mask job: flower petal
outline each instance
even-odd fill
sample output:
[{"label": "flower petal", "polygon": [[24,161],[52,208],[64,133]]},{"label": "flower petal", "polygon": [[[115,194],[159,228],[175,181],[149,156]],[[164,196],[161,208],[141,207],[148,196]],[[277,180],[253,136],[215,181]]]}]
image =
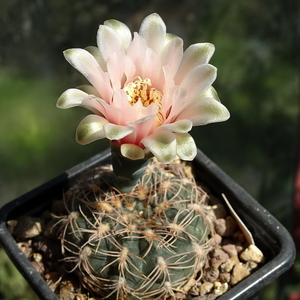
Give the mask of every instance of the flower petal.
[{"label": "flower petal", "polygon": [[127,49],[129,46],[132,40],[132,35],[130,29],[123,23],[117,20],[112,19],[104,22],[104,25],[106,25],[114,29],[120,37],[122,40],[124,48]]},{"label": "flower petal", "polygon": [[118,107],[113,106],[106,103],[104,100],[100,99],[98,101],[101,107],[101,112],[106,119],[111,123],[120,125],[122,121],[123,111]]},{"label": "flower petal", "polygon": [[125,80],[124,69],[125,68],[120,68],[120,65],[125,66],[126,57],[124,53],[120,51],[119,51],[112,53],[107,63],[107,68],[108,72],[110,75],[111,84],[114,90],[116,89],[120,89]]},{"label": "flower petal", "polygon": [[183,56],[183,41],[180,37],[175,37],[165,45],[166,46],[162,49],[161,56],[161,65],[164,66],[168,65],[172,75],[174,77],[177,71]]},{"label": "flower petal", "polygon": [[89,46],[84,49],[87,51],[94,56],[94,57],[97,61],[101,68],[104,72],[107,71],[106,67],[106,63],[100,52],[98,47],[93,46]]},{"label": "flower petal", "polygon": [[151,83],[157,90],[162,91],[164,83],[164,75],[159,57],[152,49],[148,48],[146,51],[146,54],[144,60],[142,64],[142,78],[149,78],[151,79]]},{"label": "flower petal", "polygon": [[145,153],[143,149],[140,147],[136,145],[132,144],[122,144],[120,148],[120,151],[123,156],[133,160],[143,159],[145,157]]},{"label": "flower petal", "polygon": [[216,90],[211,86],[210,87],[205,93],[201,95],[201,98],[212,98],[220,102],[220,100]]},{"label": "flower petal", "polygon": [[159,55],[160,51],[165,44],[166,42],[166,26],[162,19],[157,13],[153,13],[146,17],[143,21],[140,27],[139,33],[146,41],[148,46],[152,49]]},{"label": "flower petal", "polygon": [[191,103],[181,112],[179,114],[176,119],[178,120],[183,119],[188,119],[192,121],[194,126],[205,125],[209,123],[218,122],[224,121],[228,119],[230,115],[226,107],[218,101],[212,98],[202,98],[198,100]]},{"label": "flower petal", "polygon": [[159,161],[165,163],[169,163],[173,161],[175,159],[176,155],[176,140],[175,135],[171,132],[167,130],[163,130],[161,131],[155,132],[155,133],[141,140],[141,142]]},{"label": "flower petal", "polygon": [[140,142],[144,137],[149,135],[153,130],[155,122],[156,115],[154,114],[150,115],[149,115],[143,118],[133,122],[128,122],[128,126],[129,125],[135,128],[136,135],[134,136],[135,140],[133,142],[137,144],[141,143]]},{"label": "flower petal", "polygon": [[186,89],[188,93],[186,101],[188,103],[195,100],[200,98],[200,97],[211,85],[215,80],[217,75],[217,69],[213,66],[209,64],[203,64],[205,65],[200,65],[191,70],[182,81],[181,87]]},{"label": "flower petal", "polygon": [[177,155],[183,160],[192,161],[195,157],[197,153],[197,148],[195,143],[194,140],[190,134],[186,133],[175,133],[176,138],[177,150]]},{"label": "flower petal", "polygon": [[169,33],[166,33],[166,42],[168,42],[177,37],[179,37],[177,35]]},{"label": "flower petal", "polygon": [[64,51],[64,55],[67,61],[76,69],[86,77],[89,81],[97,90],[100,94],[102,98],[108,101],[111,99],[112,94],[112,90],[110,85],[109,76],[108,74],[103,72],[97,61],[94,56],[87,51],[83,49],[69,49]]},{"label": "flower petal", "polygon": [[86,93],[90,95],[93,95],[97,97],[100,97],[100,94],[98,92],[93,86],[89,85],[81,85],[75,88]]},{"label": "flower petal", "polygon": [[171,131],[175,133],[185,133],[189,132],[192,128],[193,125],[191,121],[186,119],[182,119],[170,124],[165,124],[157,128],[160,130],[162,129]]},{"label": "flower petal", "polygon": [[103,129],[104,125],[108,123],[108,121],[104,118],[100,116],[96,115],[88,115],[82,120],[78,126],[76,133],[76,138],[77,142],[83,145],[85,145],[99,139],[105,138],[105,133]]},{"label": "flower petal", "polygon": [[120,118],[119,122],[113,122],[113,123],[121,125],[126,125],[127,122],[129,122],[133,121],[136,115],[134,112],[134,109],[128,101],[127,95],[124,90],[118,88],[115,92],[113,99],[112,106],[119,109],[121,111]]},{"label": "flower petal", "polygon": [[117,125],[110,123],[108,123],[104,125],[105,136],[110,140],[119,140],[127,136],[132,133],[135,129],[133,127],[127,126]]},{"label": "flower petal", "polygon": [[187,94],[187,90],[177,86],[174,86],[168,90],[164,96],[162,100],[163,100],[163,108],[165,119],[165,123],[170,123],[175,121],[174,116],[177,116],[180,111],[185,107]]},{"label": "flower petal", "polygon": [[147,46],[146,42],[139,34],[135,32],[133,40],[129,47],[127,51],[127,55],[131,60],[136,68],[134,77],[136,76],[140,76],[141,73],[142,75],[142,68],[144,61],[145,56],[146,54]]},{"label": "flower petal", "polygon": [[78,89],[68,89],[60,96],[57,102],[57,107],[62,109],[66,109],[74,107],[79,106],[83,107],[97,114],[101,113],[101,107],[95,96],[89,95],[86,93]]},{"label": "flower petal", "polygon": [[212,56],[215,50],[215,48],[213,44],[209,43],[198,43],[189,46],[184,53],[183,56],[181,63],[179,67],[178,72],[175,78],[175,82],[178,84],[181,82],[188,72],[194,68],[198,65],[203,64],[207,64]]},{"label": "flower petal", "polygon": [[101,54],[104,60],[107,62],[109,58],[113,53],[123,49],[124,50],[123,42],[116,30],[109,26],[105,25],[100,25],[97,34],[97,44]]}]

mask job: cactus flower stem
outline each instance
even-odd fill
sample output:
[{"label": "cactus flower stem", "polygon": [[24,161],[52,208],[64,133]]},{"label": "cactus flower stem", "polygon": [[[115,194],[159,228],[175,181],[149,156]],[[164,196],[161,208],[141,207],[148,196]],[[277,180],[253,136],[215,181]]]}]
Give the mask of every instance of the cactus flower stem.
[{"label": "cactus flower stem", "polygon": [[121,155],[119,147],[115,144],[111,142],[112,165],[114,172],[114,176],[113,181],[114,187],[122,193],[127,193],[131,191],[144,173],[147,166],[150,161],[149,158],[133,160],[127,158]]}]

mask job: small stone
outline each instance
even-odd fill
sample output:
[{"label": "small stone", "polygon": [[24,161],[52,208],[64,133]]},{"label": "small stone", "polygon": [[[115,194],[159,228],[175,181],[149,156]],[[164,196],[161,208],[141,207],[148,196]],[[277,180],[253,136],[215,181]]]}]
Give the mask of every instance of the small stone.
[{"label": "small stone", "polygon": [[214,247],[218,245],[222,242],[222,237],[218,234],[217,233],[213,235],[209,242],[212,247]]},{"label": "small stone", "polygon": [[250,271],[251,271],[257,268],[258,266],[258,264],[256,262],[250,261],[248,262],[247,262],[244,264],[246,268]]},{"label": "small stone", "polygon": [[220,266],[220,270],[223,272],[231,272],[234,266],[240,263],[238,256],[234,256],[229,258]]},{"label": "small stone", "polygon": [[23,216],[18,219],[18,222],[15,228],[14,233],[16,239],[21,239],[19,240],[25,239],[32,238],[42,233],[42,224],[39,220],[38,218],[35,218],[27,216]]},{"label": "small stone", "polygon": [[228,254],[221,249],[217,248],[218,249],[214,249],[211,254],[211,266],[214,266],[212,267],[217,268],[224,262],[229,258]]},{"label": "small stone", "polygon": [[228,237],[233,235],[235,232],[237,227],[237,223],[233,217],[229,216],[227,216],[225,220],[226,230],[224,234],[224,236]]},{"label": "small stone", "polygon": [[243,279],[250,275],[250,271],[242,264],[241,263],[236,265],[235,265],[233,269],[231,278],[230,283],[232,285],[234,285],[241,281]]},{"label": "small stone", "polygon": [[224,218],[221,218],[217,219],[214,223],[214,225],[216,233],[220,235],[221,236],[223,236],[226,230],[225,218],[224,220]]},{"label": "small stone", "polygon": [[219,271],[218,269],[213,267],[210,267],[204,270],[203,278],[205,281],[212,282],[212,283],[216,281],[219,276]]},{"label": "small stone", "polygon": [[244,249],[245,248],[241,245],[237,244],[236,247],[237,253],[240,254]]},{"label": "small stone", "polygon": [[228,288],[228,284],[227,282],[223,283],[219,282],[215,282],[214,285],[214,294],[218,296],[219,296],[225,293],[226,291],[227,293]]},{"label": "small stone", "polygon": [[61,282],[60,286],[58,287],[60,288],[59,293],[59,299],[64,300],[74,300],[75,298],[75,288],[72,282],[68,280]]},{"label": "small stone", "polygon": [[234,244],[226,244],[228,245],[223,245],[222,248],[229,256],[230,257],[237,256],[238,253],[236,248]]},{"label": "small stone", "polygon": [[219,278],[220,282],[227,283],[229,283],[231,278],[231,274],[228,272],[222,272],[219,274]]},{"label": "small stone", "polygon": [[43,258],[42,254],[38,253],[33,253],[33,257],[32,255],[34,261],[36,262],[40,262],[44,259]]},{"label": "small stone", "polygon": [[[180,292],[176,292],[175,294],[174,292],[175,299],[179,299],[182,300],[187,299],[187,293]],[[77,295],[76,298],[76,300],[78,300],[80,299],[77,299]]]},{"label": "small stone", "polygon": [[253,244],[252,244],[240,254],[240,259],[246,262],[251,261],[258,263],[259,263],[263,262],[264,258],[264,256],[260,249],[258,249],[258,247]]},{"label": "small stone", "polygon": [[196,284],[196,280],[193,278],[191,278],[181,289],[180,287],[180,292],[181,292],[185,294],[187,294],[195,285]]},{"label": "small stone", "polygon": [[227,216],[224,220],[224,218],[220,218],[218,219],[214,222],[215,226],[215,231],[220,235],[223,237],[228,237],[232,236],[235,232],[237,227],[237,223],[236,222],[231,216]]},{"label": "small stone", "polygon": [[209,282],[205,282],[199,286],[200,297],[201,296],[202,296],[206,294],[211,292],[214,285],[213,283]]},{"label": "small stone", "polygon": [[10,233],[10,234],[14,235],[14,232],[18,222],[15,220],[8,220],[7,222],[7,226]]}]

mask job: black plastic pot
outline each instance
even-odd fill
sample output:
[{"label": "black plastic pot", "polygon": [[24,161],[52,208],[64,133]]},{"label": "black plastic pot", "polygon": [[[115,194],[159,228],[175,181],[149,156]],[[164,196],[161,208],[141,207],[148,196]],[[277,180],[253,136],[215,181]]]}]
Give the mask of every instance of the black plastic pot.
[{"label": "black plastic pot", "polygon": [[[224,193],[237,213],[252,233],[256,244],[263,252],[266,258],[266,263],[251,275],[239,283],[219,298],[219,300],[253,299],[253,295],[263,288],[263,287],[289,269],[293,264],[295,257],[295,249],[293,241],[288,231],[267,211],[255,200],[199,150],[197,156],[193,163],[195,168],[197,177],[204,182],[217,194]],[[24,214],[31,215],[37,215],[48,207],[53,199],[57,199],[61,197],[63,193],[85,169],[101,164],[105,164],[110,162],[110,150],[105,151],[74,167],[57,177],[41,186],[5,205],[0,211],[0,240],[6,252],[40,298],[46,300],[58,300],[58,298],[50,289],[42,277],[36,271],[29,261],[24,255],[9,232],[6,224],[8,220],[15,219]]]}]

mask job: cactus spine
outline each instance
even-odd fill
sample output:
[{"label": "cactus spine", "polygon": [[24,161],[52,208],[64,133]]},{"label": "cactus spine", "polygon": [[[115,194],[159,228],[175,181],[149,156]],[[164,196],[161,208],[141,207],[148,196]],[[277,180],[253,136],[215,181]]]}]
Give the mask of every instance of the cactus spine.
[{"label": "cactus spine", "polygon": [[113,175],[109,167],[93,170],[88,175],[89,180],[83,180],[70,189],[66,196],[66,204],[69,214],[62,219],[61,241],[65,255],[65,261],[70,265],[69,269],[77,272],[84,286],[104,298],[131,299],[164,299],[179,291],[203,269],[209,247],[208,237],[212,230],[212,218],[206,207],[207,194],[197,186],[193,179],[189,179],[180,163],[173,163],[168,166],[152,161],[148,166],[144,174],[131,192],[123,193],[112,187]]}]

